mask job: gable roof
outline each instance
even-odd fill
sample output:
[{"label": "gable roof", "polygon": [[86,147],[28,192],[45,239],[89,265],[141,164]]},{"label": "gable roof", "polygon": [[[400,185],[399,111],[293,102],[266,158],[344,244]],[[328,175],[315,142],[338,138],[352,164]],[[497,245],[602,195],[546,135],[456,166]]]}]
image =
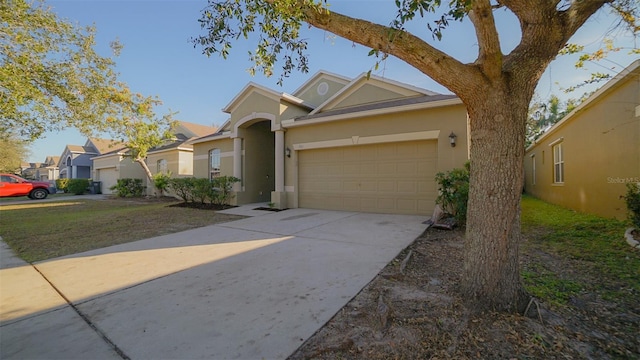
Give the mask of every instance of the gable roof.
[{"label": "gable roof", "polygon": [[425,95],[430,96],[439,95],[438,93],[396,81],[372,75],[369,76],[367,73],[362,73],[330,98],[310,112],[310,115],[322,112],[325,110],[329,110],[340,102],[344,100],[349,96],[353,94],[358,90],[367,85],[372,85],[396,93],[400,96],[416,96]]},{"label": "gable roof", "polygon": [[382,114],[390,112],[415,110],[424,108],[446,106],[461,104],[463,103],[456,95],[447,95],[440,94],[436,95],[424,95],[419,97],[403,98],[351,107],[331,110],[325,112],[298,117],[294,119],[284,121],[283,126],[288,127],[297,123],[316,119],[327,121],[331,119],[341,119],[368,116],[374,114]]},{"label": "gable roof", "polygon": [[298,96],[308,89],[313,83],[321,78],[327,78],[330,80],[346,85],[351,82],[352,79],[341,75],[332,73],[322,70],[320,70],[311,77],[300,86],[292,93],[294,96]]},{"label": "gable roof", "polygon": [[313,106],[294,96],[286,93],[280,93],[268,88],[250,81],[249,83],[221,110],[226,113],[231,113],[252,93],[258,93],[275,101],[285,101],[298,106],[305,107],[309,109],[313,109]]},{"label": "gable roof", "polygon": [[115,149],[124,147],[123,143],[119,141],[111,139],[93,138],[88,138],[87,142],[85,143],[85,147],[93,146],[97,150],[99,154],[109,152]]},{"label": "gable roof", "polygon": [[[601,87],[568,114],[550,128],[530,145],[526,150],[530,149],[552,134],[566,123],[572,120],[576,116],[584,111],[595,102],[617,89],[627,79],[634,76],[640,76],[640,59],[633,62]],[[640,111],[638,107],[636,107],[636,114]]]},{"label": "gable roof", "polygon": [[217,131],[216,127],[204,125],[182,121],[179,121],[177,128],[173,131],[176,133],[181,133],[190,138],[193,137],[199,137],[209,135]]}]

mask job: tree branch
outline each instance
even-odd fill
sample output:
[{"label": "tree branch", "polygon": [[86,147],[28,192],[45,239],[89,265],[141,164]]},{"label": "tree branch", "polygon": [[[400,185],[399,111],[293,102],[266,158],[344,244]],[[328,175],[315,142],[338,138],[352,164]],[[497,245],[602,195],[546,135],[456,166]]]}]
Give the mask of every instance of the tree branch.
[{"label": "tree branch", "polygon": [[481,0],[473,2],[472,8],[469,13],[469,17],[476,30],[476,34],[479,46],[479,54],[476,63],[482,68],[485,75],[493,80],[500,78],[502,67],[502,61],[503,55],[500,48],[500,42],[493,15],[493,10],[489,0]]},{"label": "tree branch", "polygon": [[[480,83],[475,81],[469,83],[469,79],[482,77],[477,64],[464,64],[445,53],[435,48],[421,39],[407,32],[394,29],[389,27],[322,9],[306,7],[304,11],[306,23],[316,28],[328,31],[348,40],[394,56],[408,63],[457,94],[469,89],[469,85]],[[275,0],[265,0],[271,3]]]}]

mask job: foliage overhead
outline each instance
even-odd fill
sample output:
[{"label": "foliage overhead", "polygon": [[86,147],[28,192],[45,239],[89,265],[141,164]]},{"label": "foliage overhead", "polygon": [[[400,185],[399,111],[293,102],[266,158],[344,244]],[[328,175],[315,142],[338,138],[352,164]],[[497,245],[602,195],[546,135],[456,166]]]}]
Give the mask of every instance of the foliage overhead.
[{"label": "foliage overhead", "polygon": [[[370,54],[383,59],[390,55],[404,61],[456,94],[467,108],[471,140],[469,152],[471,163],[463,277],[459,289],[477,309],[523,310],[529,300],[522,287],[519,272],[518,248],[521,240],[519,211],[524,170],[523,165],[528,109],[540,77],[549,64],[590,17],[607,4],[623,17],[623,25],[637,29],[638,20],[638,0],[498,0],[393,0],[397,10],[386,25],[332,11],[325,0],[210,0],[199,21],[204,33],[192,41],[208,56],[217,53],[226,58],[233,42],[257,32],[259,37],[257,49],[249,54],[253,67],[271,76],[274,67],[284,61],[279,83],[294,69],[307,70],[307,41],[299,36],[303,23],[370,48]],[[477,44],[477,59],[466,64],[438,49],[428,41],[442,39],[444,30],[466,17],[471,23]],[[507,55],[502,51],[499,30],[493,14],[498,10],[505,10],[517,19],[520,26],[520,41]],[[431,39],[424,39],[408,31],[408,24],[413,21],[420,22],[430,31]],[[436,21],[429,20],[434,13]]]},{"label": "foliage overhead", "polygon": [[[59,18],[39,0],[5,0],[0,3],[0,134],[14,132],[19,138],[32,141],[43,136],[45,132],[74,127],[87,137],[124,128],[139,118],[149,119],[153,107],[161,104],[157,98],[147,97],[131,92],[127,85],[118,80],[114,60],[100,55],[95,50],[95,29],[91,27],[84,28]],[[119,53],[122,47],[117,41],[111,44],[115,54]]]},{"label": "foliage overhead", "polygon": [[29,151],[25,142],[13,136],[0,136],[0,159],[0,172],[7,173],[17,173],[20,171],[22,162],[27,161]]}]

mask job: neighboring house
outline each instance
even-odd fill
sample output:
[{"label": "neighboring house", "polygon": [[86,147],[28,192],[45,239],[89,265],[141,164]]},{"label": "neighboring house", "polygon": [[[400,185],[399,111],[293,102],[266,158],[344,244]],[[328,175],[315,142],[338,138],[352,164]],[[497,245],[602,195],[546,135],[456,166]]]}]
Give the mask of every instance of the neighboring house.
[{"label": "neighboring house", "polygon": [[195,139],[204,136],[214,134],[218,128],[181,121],[179,121],[175,129],[173,129],[174,139],[149,151],[147,157],[146,162],[153,175],[160,172],[170,174],[174,177],[185,176],[193,176],[193,147],[190,142]]},{"label": "neighboring house", "polygon": [[640,183],[640,60],[637,60],[608,82],[549,130],[527,149],[525,157],[525,188],[526,192],[545,201],[583,212],[621,219],[626,218],[626,206],[621,197],[626,191],[626,183]]},{"label": "neighboring house", "polygon": [[[463,166],[468,159],[468,118],[466,110],[460,99],[452,95],[443,95],[390,80],[364,74],[354,79],[320,71],[291,94],[281,93],[250,82],[223,110],[231,116],[217,133],[192,141],[194,149],[194,176],[208,178],[227,175],[243,179],[235,188],[235,204],[271,202],[278,208],[310,208],[387,213],[431,215],[437,194],[436,173]],[[451,145],[450,134],[456,144]]]},{"label": "neighboring house", "polygon": [[114,140],[106,139],[88,138],[84,146],[74,145],[67,145],[60,158],[58,164],[60,171],[60,178],[83,178],[87,179],[92,178],[92,163],[91,158],[113,150],[123,146],[121,143]]},{"label": "neighboring house", "polygon": [[59,178],[59,173],[58,168],[59,156],[47,156],[44,162],[40,163],[23,163],[21,166],[21,173],[23,177],[40,181],[53,181]]},{"label": "neighboring house", "polygon": [[101,192],[104,194],[110,194],[114,192],[110,188],[117,184],[117,179],[134,178],[142,179],[146,185],[146,176],[141,166],[133,161],[130,156],[127,156],[128,148],[121,146],[120,148],[91,158],[93,165],[93,181],[100,181]]},{"label": "neighboring house", "polygon": [[[193,148],[189,141],[196,138],[214,133],[217,128],[180,121],[173,131],[175,139],[168,141],[164,144],[155,148],[148,152],[146,162],[153,176],[160,171],[173,177],[193,175]],[[148,186],[146,174],[140,165],[131,160],[126,147],[121,146],[121,148],[91,158],[94,171],[93,180],[101,182],[102,193],[107,194],[113,193],[110,188],[116,184],[118,179],[131,178],[142,179],[149,192],[153,191],[152,187]]]}]

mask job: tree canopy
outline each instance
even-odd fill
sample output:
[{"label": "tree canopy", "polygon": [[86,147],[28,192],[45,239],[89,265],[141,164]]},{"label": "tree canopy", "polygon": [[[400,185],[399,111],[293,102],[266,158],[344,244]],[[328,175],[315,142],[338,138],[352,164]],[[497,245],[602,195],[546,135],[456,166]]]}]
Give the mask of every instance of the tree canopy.
[{"label": "tree canopy", "polygon": [[[445,4],[438,0],[395,0],[396,12],[383,24],[332,11],[327,0],[210,0],[199,21],[204,33],[192,40],[206,55],[219,54],[226,58],[234,42],[255,32],[258,37],[257,49],[249,54],[254,70],[270,75],[279,60],[283,65],[281,80],[294,70],[307,71],[306,39],[300,37],[300,30],[304,23],[370,48],[370,55],[397,57],[449,89],[463,101],[469,114],[471,171],[465,247],[464,274],[460,288],[464,296],[478,309],[523,310],[529,299],[520,282],[518,252],[520,237],[519,207],[523,178],[523,163],[528,109],[537,84],[544,70],[580,27],[596,12],[604,6],[609,6],[635,34],[638,30],[638,0],[556,0],[453,0]],[[477,42],[477,57],[474,62],[464,63],[435,47],[432,42],[445,37],[444,29],[465,18],[470,19]],[[520,42],[508,53],[503,53],[494,11],[506,10],[518,19],[521,33]],[[419,21],[431,31],[431,37],[422,38],[410,32],[408,24]],[[426,14],[436,17],[428,21]]]},{"label": "tree canopy", "polygon": [[[149,121],[157,121],[148,116],[160,102],[157,98],[148,97],[132,92],[125,83],[119,81],[113,58],[101,55],[95,49],[95,29],[91,27],[82,27],[58,17],[41,1],[8,0],[0,2],[0,135],[5,136],[10,133],[15,137],[30,141],[40,138],[47,132],[74,127],[87,137],[116,130],[118,137],[122,138],[129,124],[143,118]],[[116,56],[123,46],[114,41],[111,46]]]}]

